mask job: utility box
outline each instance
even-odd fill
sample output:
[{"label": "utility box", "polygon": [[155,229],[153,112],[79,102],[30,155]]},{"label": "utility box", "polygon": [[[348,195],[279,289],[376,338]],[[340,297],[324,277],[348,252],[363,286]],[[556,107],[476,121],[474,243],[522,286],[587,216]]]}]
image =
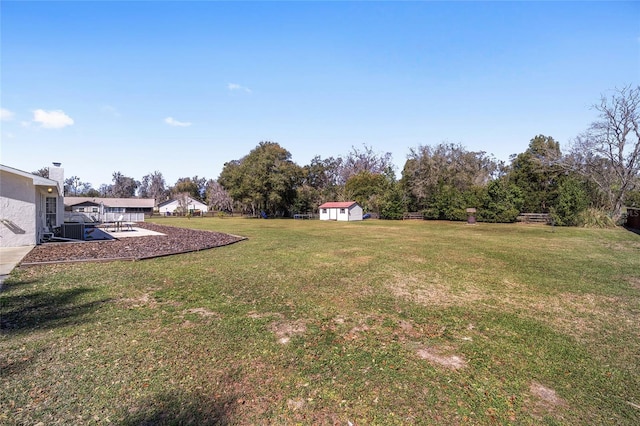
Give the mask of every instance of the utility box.
[{"label": "utility box", "polygon": [[467,218],[467,223],[470,224],[475,224],[476,222],[476,208],[468,208],[466,209],[468,220]]}]

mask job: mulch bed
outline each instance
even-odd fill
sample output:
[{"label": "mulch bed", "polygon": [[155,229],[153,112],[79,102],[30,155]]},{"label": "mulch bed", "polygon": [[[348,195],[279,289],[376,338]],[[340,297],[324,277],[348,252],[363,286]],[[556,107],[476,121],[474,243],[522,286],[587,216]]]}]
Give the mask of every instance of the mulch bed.
[{"label": "mulch bed", "polygon": [[29,253],[23,259],[19,266],[27,266],[37,264],[88,261],[137,260],[202,250],[228,245],[246,239],[242,237],[217,232],[188,229],[142,222],[135,225],[136,226],[165,234],[160,236],[129,237],[120,239],[82,242],[54,242],[38,245]]}]

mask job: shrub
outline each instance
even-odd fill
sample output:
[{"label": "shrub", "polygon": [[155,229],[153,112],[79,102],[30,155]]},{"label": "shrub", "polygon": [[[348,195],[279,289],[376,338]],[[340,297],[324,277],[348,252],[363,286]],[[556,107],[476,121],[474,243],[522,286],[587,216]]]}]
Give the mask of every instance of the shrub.
[{"label": "shrub", "polygon": [[578,226],[580,213],[588,207],[589,202],[587,193],[581,181],[571,178],[566,178],[558,187],[558,197],[554,205],[550,210],[551,217],[555,224],[561,226]]},{"label": "shrub", "polygon": [[506,180],[496,180],[489,183],[483,196],[481,208],[478,212],[478,220],[486,222],[501,223],[510,223],[515,222],[524,202],[521,189],[513,184],[509,184]]},{"label": "shrub", "polygon": [[612,228],[616,226],[616,224],[609,214],[609,213],[602,209],[593,208],[589,208],[582,211],[578,216],[577,221],[577,225],[590,228]]}]

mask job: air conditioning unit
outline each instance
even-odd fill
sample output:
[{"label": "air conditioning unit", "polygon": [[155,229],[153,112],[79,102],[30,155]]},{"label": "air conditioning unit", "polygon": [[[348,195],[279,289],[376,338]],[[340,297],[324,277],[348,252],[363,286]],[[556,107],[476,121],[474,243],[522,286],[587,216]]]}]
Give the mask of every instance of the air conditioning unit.
[{"label": "air conditioning unit", "polygon": [[65,238],[79,240],[84,240],[85,225],[82,223],[63,223],[62,226],[62,237]]}]

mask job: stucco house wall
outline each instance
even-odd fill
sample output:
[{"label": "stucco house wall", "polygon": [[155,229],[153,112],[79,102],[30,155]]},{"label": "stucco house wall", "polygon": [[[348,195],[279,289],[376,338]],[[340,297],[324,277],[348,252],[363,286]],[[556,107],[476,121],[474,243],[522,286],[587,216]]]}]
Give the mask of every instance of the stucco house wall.
[{"label": "stucco house wall", "polygon": [[[50,176],[57,178],[56,180],[44,178],[33,174],[6,166],[0,164],[0,247],[13,247],[34,245],[40,243],[45,232],[62,224],[64,219],[63,202],[63,171],[60,167],[50,168]],[[49,214],[46,213],[49,206]]]}]

